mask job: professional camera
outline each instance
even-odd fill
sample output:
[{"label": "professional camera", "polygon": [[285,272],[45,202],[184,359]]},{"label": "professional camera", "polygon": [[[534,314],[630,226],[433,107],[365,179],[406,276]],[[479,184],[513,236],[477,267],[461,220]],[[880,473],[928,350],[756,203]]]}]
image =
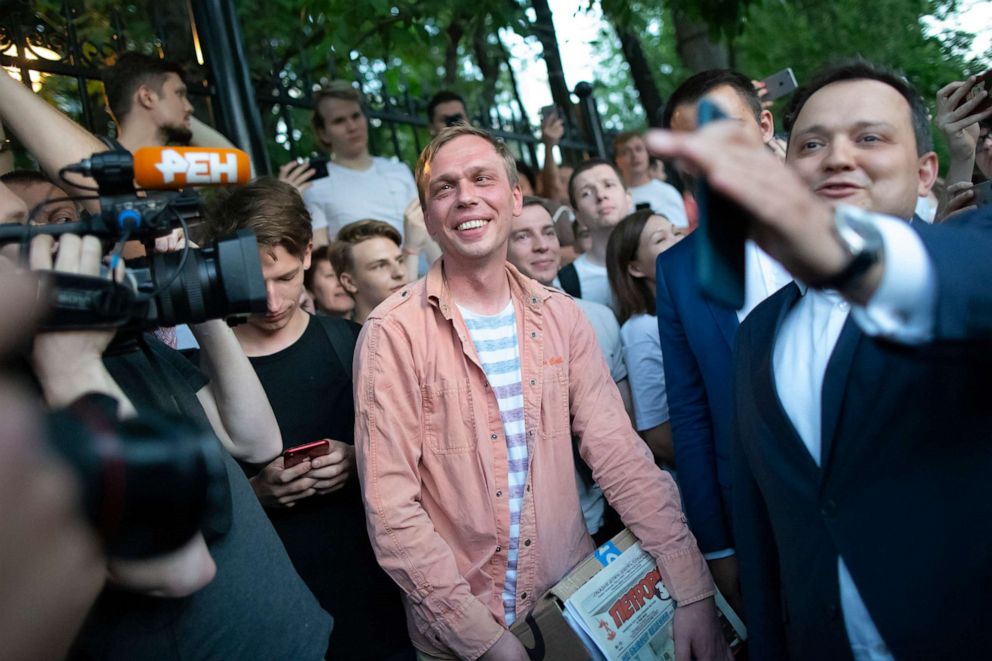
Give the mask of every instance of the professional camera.
[{"label": "professional camera", "polygon": [[180,227],[189,238],[189,222],[200,215],[201,203],[195,190],[172,192],[135,190],[134,182],[134,157],[127,151],[102,152],[62,170],[60,177],[71,171],[93,177],[101,212],[84,216],[80,221],[46,226],[22,225],[0,225],[0,243],[21,242],[24,253],[34,235],[93,235],[103,240],[107,251],[116,243],[118,256],[125,242],[134,239],[143,243],[149,256],[141,265],[128,261],[124,281],[62,273],[50,273],[52,313],[40,328],[45,329],[125,328],[136,331],[221,318],[233,323],[266,309],[266,293],[254,234],[248,229],[201,249],[186,247],[175,253],[155,253],[154,241]]},{"label": "professional camera", "polygon": [[182,419],[148,412],[126,421],[115,420],[116,400],[104,395],[83,396],[67,409],[47,414],[49,444],[73,469],[79,479],[84,513],[103,541],[107,555],[124,558],[142,558],[163,554],[181,547],[214,518],[222,515],[225,502],[225,469],[217,442]]}]

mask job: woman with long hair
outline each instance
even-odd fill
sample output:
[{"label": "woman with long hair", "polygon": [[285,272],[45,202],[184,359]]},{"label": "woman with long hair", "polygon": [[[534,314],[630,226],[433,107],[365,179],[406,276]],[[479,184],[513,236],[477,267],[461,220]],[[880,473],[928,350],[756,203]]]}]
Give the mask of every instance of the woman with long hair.
[{"label": "woman with long hair", "polygon": [[637,211],[623,219],[613,230],[607,243],[607,271],[621,326],[621,337],[634,406],[635,426],[660,463],[673,467],[675,459],[670,426],[658,325],[655,313],[655,261],[658,255],[682,239],[683,231],[663,216],[646,209]]}]

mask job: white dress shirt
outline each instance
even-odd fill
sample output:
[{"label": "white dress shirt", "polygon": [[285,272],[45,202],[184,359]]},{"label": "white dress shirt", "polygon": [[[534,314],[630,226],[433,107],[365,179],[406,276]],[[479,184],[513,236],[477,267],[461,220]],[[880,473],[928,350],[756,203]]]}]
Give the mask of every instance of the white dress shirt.
[{"label": "white dress shirt", "polygon": [[[853,309],[837,292],[810,290],[798,283],[803,296],[786,316],[775,342],[773,364],[776,391],[785,411],[805,446],[819,466],[821,461],[821,410],[823,381],[828,362],[849,312],[867,335],[881,335],[906,343],[919,343],[931,338],[934,320],[936,283],[932,265],[920,239],[904,221],[882,216],[873,216],[874,221],[882,236],[885,271],[879,288],[867,306]],[[838,557],[838,578],[845,625],[855,659],[859,661],[889,661],[893,659],[871,618],[842,557]]]}]

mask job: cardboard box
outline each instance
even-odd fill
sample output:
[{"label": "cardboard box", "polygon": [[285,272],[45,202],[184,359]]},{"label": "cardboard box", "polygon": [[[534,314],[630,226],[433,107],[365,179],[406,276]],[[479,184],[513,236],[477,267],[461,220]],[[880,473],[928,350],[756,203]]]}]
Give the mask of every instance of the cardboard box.
[{"label": "cardboard box", "polygon": [[637,541],[633,534],[625,529],[585,559],[539,599],[533,610],[524,618],[515,622],[510,630],[524,645],[531,661],[587,661],[591,656],[582,641],[566,621],[563,614],[563,604],[577,589],[595,576],[614,556],[623,552]]},{"label": "cardboard box", "polygon": [[[565,602],[581,587],[591,580],[609,563],[638,541],[629,530],[624,529],[604,545],[597,549],[540,598],[532,612],[523,619],[514,623],[510,630],[524,645],[531,661],[587,661],[594,657],[566,620],[563,612]],[[721,626],[732,653],[736,656],[741,650],[747,636],[746,628],[721,595],[717,591],[716,600]],[[596,646],[590,638],[590,645]]]}]

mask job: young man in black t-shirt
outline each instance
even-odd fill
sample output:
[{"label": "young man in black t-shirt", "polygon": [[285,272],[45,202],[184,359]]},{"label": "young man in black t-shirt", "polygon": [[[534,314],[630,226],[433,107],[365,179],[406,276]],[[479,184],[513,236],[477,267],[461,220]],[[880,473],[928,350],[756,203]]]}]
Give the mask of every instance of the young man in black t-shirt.
[{"label": "young man in black t-shirt", "polygon": [[273,179],[264,178],[234,190],[214,207],[208,225],[213,236],[224,236],[244,227],[255,231],[268,297],[268,311],[235,328],[235,333],[264,387],[277,419],[285,448],[324,439],[330,441],[330,452],[287,469],[281,456],[266,465],[250,480],[295,565],[324,608],[336,619],[328,655],[334,659],[408,659],[413,652],[405,631],[405,620],[397,587],[379,568],[368,540],[362,502],[354,470],[354,408],[351,373],[352,356],[359,326],[344,319],[311,316],[300,307],[304,272],[310,265],[312,231],[308,212],[295,188]]}]

